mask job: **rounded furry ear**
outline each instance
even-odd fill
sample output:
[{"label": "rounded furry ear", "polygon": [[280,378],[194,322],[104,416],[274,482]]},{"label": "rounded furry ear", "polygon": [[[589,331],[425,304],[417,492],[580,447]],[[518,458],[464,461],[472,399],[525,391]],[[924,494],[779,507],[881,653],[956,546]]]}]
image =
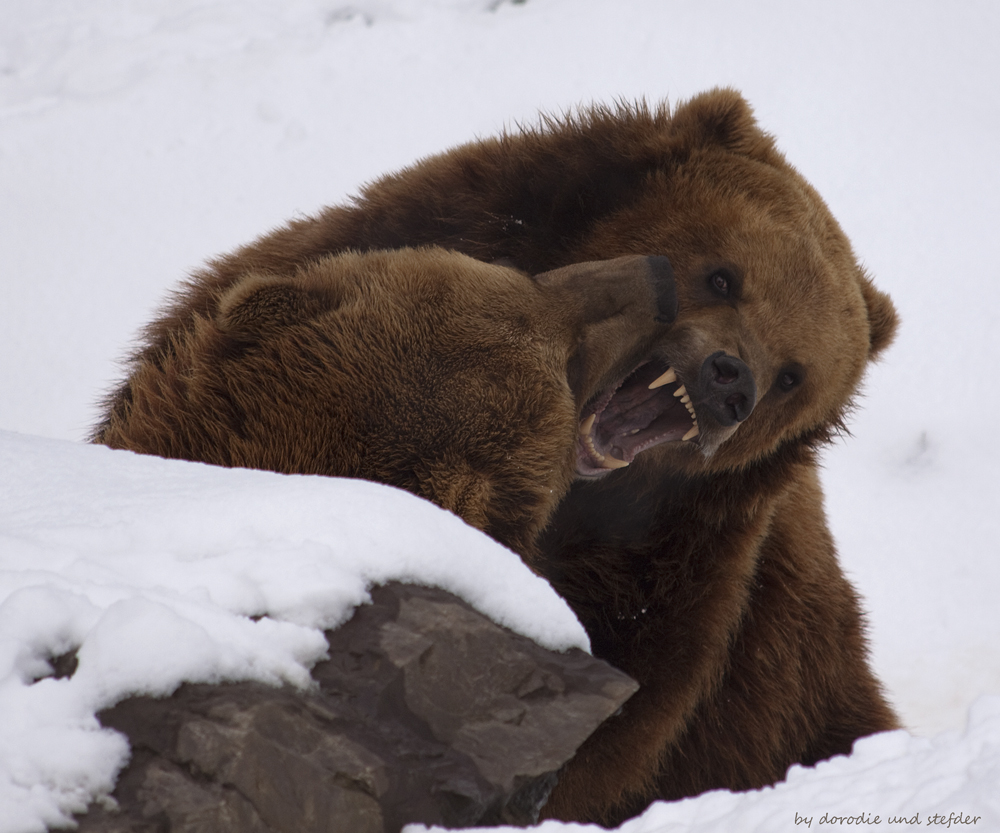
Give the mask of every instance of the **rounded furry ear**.
[{"label": "rounded furry ear", "polygon": [[310,318],[319,311],[319,300],[297,284],[285,278],[251,273],[240,280],[223,294],[219,302],[216,322],[220,329],[234,335],[251,335],[262,331],[290,325]]},{"label": "rounded furry ear", "polygon": [[869,356],[874,359],[893,341],[898,327],[898,314],[889,296],[875,287],[869,277],[862,270],[861,277],[861,289],[868,311],[870,331],[870,349]]},{"label": "rounded furry ear", "polygon": [[696,96],[678,106],[673,115],[672,122],[676,129],[687,135],[693,145],[701,147],[719,147],[741,155],[750,156],[767,162],[772,155],[777,155],[773,138],[760,129],[750,105],[737,90],[730,88],[715,88]]}]

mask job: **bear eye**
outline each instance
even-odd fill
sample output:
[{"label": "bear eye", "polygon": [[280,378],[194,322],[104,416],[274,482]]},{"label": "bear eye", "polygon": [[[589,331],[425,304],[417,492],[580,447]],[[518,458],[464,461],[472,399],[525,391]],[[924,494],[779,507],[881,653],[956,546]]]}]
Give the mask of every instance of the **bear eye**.
[{"label": "bear eye", "polygon": [[718,294],[728,298],[730,292],[731,286],[729,277],[724,272],[713,272],[709,278],[709,286]]},{"label": "bear eye", "polygon": [[777,380],[778,387],[783,391],[788,392],[801,383],[801,374],[794,370],[786,369],[779,372]]}]

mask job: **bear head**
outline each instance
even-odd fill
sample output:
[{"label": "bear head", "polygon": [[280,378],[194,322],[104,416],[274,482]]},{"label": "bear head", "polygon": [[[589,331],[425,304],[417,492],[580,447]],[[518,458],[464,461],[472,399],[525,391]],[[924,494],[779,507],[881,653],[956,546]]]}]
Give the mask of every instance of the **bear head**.
[{"label": "bear head", "polygon": [[888,296],[876,289],[857,261],[848,240],[819,195],[777,151],[771,138],[759,129],[745,100],[735,92],[715,89],[678,108],[669,123],[642,152],[647,155],[645,181],[626,205],[596,220],[574,255],[582,259],[651,252],[669,257],[676,276],[679,312],[669,338],[628,377],[613,380],[584,408],[578,452],[580,475],[597,477],[612,470],[605,461],[631,462],[641,451],[643,465],[693,473],[729,470],[746,466],[792,441],[815,445],[838,431],[867,364],[892,341],[897,315]]}]

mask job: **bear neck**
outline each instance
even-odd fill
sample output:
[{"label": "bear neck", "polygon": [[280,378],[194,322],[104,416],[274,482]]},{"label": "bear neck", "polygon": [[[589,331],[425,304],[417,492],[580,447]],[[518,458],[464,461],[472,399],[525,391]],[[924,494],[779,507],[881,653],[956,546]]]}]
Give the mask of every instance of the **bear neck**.
[{"label": "bear neck", "polygon": [[695,476],[648,467],[622,470],[597,481],[576,481],[537,540],[532,566],[547,579],[572,608],[590,635],[593,653],[634,674],[622,654],[643,629],[646,615],[654,617],[667,598],[676,605],[676,587],[709,589],[723,577],[742,575],[748,583],[757,568],[758,544],[766,535],[777,502],[798,479],[797,469],[816,466],[815,446],[808,439],[786,444],[767,457],[739,469]]},{"label": "bear neck", "polygon": [[816,445],[811,437],[784,444],[766,457],[739,468],[698,474],[649,466],[634,465],[595,481],[577,480],[556,509],[551,520],[536,542],[543,556],[550,556],[574,541],[594,541],[624,547],[665,535],[676,529],[682,519],[684,523],[720,533],[733,526],[753,522],[772,500],[784,492],[796,466],[816,466]]}]

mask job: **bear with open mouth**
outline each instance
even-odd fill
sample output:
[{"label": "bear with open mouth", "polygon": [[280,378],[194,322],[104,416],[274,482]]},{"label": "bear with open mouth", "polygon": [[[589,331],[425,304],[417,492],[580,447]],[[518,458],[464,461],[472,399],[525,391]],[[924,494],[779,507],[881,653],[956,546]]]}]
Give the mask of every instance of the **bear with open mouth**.
[{"label": "bear with open mouth", "polygon": [[148,330],[124,383],[111,395],[93,439],[111,446],[232,466],[365,477],[401,486],[445,506],[515,550],[567,600],[587,630],[594,653],[635,677],[641,688],[567,763],[542,815],[615,825],[658,799],[675,799],[718,788],[746,790],[781,780],[789,766],[849,752],[855,739],[899,724],[868,664],[863,618],[857,596],[841,571],[824,513],[817,452],[842,430],[867,366],[890,344],[896,328],[895,308],[859,266],[849,241],[818,194],[783,157],[738,93],[715,89],[676,107],[602,107],[454,149],[371,184],[352,202],[291,223],[201,270]]}]

